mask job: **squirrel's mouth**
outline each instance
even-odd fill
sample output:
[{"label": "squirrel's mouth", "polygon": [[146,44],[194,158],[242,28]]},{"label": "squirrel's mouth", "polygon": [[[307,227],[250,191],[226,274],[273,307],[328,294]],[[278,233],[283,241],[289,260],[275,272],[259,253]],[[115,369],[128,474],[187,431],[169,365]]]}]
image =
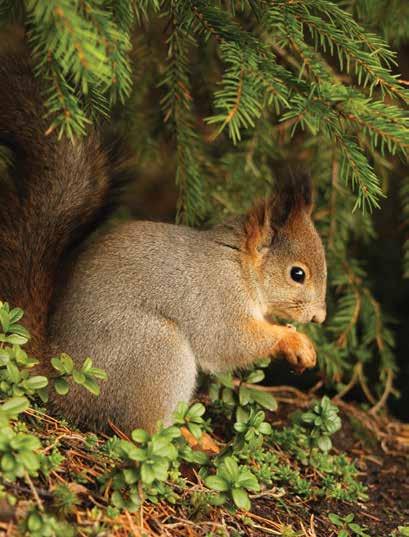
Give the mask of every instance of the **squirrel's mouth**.
[{"label": "squirrel's mouth", "polygon": [[313,321],[313,315],[310,316],[309,311],[301,307],[295,308],[290,307],[287,310],[284,306],[281,310],[278,306],[277,308],[271,308],[270,312],[266,313],[264,317],[269,322],[273,324],[279,324],[283,325],[291,323],[296,323],[305,324]]},{"label": "squirrel's mouth", "polygon": [[294,320],[288,318],[287,316],[278,314],[277,315],[267,314],[269,315],[265,315],[265,320],[270,324],[277,325],[284,325],[295,329],[295,326],[292,325],[290,321],[294,322]]}]

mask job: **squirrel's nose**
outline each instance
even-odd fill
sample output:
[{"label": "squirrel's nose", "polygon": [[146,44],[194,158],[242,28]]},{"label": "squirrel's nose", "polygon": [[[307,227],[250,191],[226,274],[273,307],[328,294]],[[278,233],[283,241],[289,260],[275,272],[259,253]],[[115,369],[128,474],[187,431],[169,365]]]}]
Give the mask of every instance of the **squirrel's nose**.
[{"label": "squirrel's nose", "polygon": [[315,312],[311,320],[315,323],[321,324],[325,321],[326,315],[326,310],[325,306]]}]

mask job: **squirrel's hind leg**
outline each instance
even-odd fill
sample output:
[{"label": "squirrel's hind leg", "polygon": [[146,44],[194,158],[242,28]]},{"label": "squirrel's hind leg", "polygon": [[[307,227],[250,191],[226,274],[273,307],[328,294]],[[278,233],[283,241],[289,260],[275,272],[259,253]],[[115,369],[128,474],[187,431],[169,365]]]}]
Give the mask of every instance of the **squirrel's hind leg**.
[{"label": "squirrel's hind leg", "polygon": [[99,323],[80,323],[74,315],[75,326],[63,325],[65,333],[57,339],[58,348],[64,349],[73,356],[91,356],[95,366],[103,368],[108,376],[107,381],[101,383],[101,393],[97,398],[81,387],[74,385],[67,396],[53,398],[53,407],[61,414],[85,427],[109,430],[109,420],[128,435],[134,428],[143,428],[151,433],[155,431],[156,425],[160,419],[166,426],[172,422],[172,415],[180,401],[190,401],[195,388],[197,371],[194,355],[189,343],[175,322],[153,313],[139,310],[123,317],[120,322],[112,323],[109,329]]},{"label": "squirrel's hind leg", "polygon": [[172,424],[172,415],[180,401],[189,402],[193,395],[196,384],[197,370],[195,358],[189,343],[174,322],[166,319],[155,319],[160,326],[157,332],[153,331],[150,337],[141,348],[136,346],[135,351],[138,356],[138,362],[141,362],[141,354],[144,355],[145,368],[138,371],[138,375],[133,382],[129,379],[123,379],[131,388],[125,414],[121,417],[119,425],[128,432],[134,428],[141,427],[151,433],[155,431],[157,422],[161,420],[165,426]]}]

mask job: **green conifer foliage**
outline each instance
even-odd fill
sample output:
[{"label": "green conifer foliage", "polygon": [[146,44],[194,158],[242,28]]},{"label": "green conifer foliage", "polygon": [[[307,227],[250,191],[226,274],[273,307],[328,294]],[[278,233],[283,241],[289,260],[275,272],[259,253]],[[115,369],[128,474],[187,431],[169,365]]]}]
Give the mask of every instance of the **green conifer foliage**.
[{"label": "green conifer foliage", "polygon": [[[408,157],[409,137],[407,105],[409,98],[408,86],[396,73],[396,55],[390,47],[409,41],[408,3],[404,0],[359,0],[355,1],[299,0],[0,0],[0,25],[18,20],[25,25],[38,76],[47,80],[46,102],[50,119],[50,129],[72,138],[84,134],[87,125],[102,115],[108,117],[115,103],[122,103],[127,132],[141,163],[174,155],[171,164],[179,190],[178,219],[193,226],[205,218],[214,221],[246,209],[254,198],[269,194],[277,180],[276,170],[289,161],[311,170],[316,190],[316,220],[327,247],[329,270],[329,317],[326,326],[308,328],[318,345],[321,369],[328,382],[335,382],[343,392],[357,382],[374,405],[381,394],[390,392],[395,366],[393,353],[394,337],[380,304],[376,301],[360,250],[376,239],[372,213],[379,208],[393,178],[395,165]],[[367,365],[378,369],[379,386],[369,388],[366,378]],[[409,216],[409,189],[407,180],[401,187],[404,220]],[[409,275],[409,241],[405,244],[404,273]]]}]

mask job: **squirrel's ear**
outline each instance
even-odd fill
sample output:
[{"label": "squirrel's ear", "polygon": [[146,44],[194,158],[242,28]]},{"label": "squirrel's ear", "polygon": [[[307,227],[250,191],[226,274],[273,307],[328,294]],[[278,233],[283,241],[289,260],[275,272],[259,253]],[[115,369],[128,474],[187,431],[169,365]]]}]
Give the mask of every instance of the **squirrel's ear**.
[{"label": "squirrel's ear", "polygon": [[267,199],[259,202],[246,214],[244,222],[245,244],[246,249],[251,255],[261,251],[264,247],[268,247],[270,245],[275,234],[275,230],[272,226],[271,217],[271,213],[272,201]]},{"label": "squirrel's ear", "polygon": [[251,254],[259,252],[264,248],[271,245],[280,228],[286,227],[290,220],[296,219],[298,214],[305,213],[310,214],[312,210],[312,184],[309,175],[305,174],[298,174],[296,175],[290,175],[288,179],[282,182],[277,194],[272,198],[264,200],[255,205],[245,216],[244,225],[245,238],[246,242],[245,247]]},{"label": "squirrel's ear", "polygon": [[312,184],[310,176],[305,173],[299,173],[295,174],[291,174],[284,180],[280,182],[280,186],[276,197],[272,200],[271,211],[272,224],[281,227],[285,226],[288,222],[302,212],[311,214],[312,208]]}]

